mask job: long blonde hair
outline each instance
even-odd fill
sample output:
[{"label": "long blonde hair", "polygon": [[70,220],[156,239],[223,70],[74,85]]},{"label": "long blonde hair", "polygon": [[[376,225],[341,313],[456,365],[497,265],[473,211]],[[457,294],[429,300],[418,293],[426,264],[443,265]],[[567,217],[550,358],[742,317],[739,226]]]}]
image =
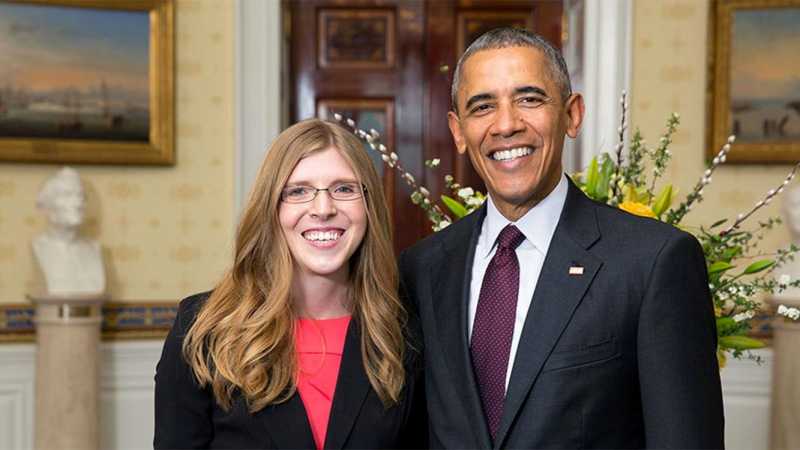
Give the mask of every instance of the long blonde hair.
[{"label": "long blonde hair", "polygon": [[337,124],[309,118],[290,127],[276,138],[264,159],[244,210],[237,231],[234,263],[214,289],[199,312],[184,341],[183,352],[201,386],[211,385],[217,404],[228,410],[236,389],[242,393],[251,412],[288,400],[295,393],[297,366],[294,343],[295,313],[292,306],[291,291],[294,263],[278,219],[280,193],[298,162],[311,153],[334,146],[347,161],[365,188],[367,228],[363,241],[349,262],[354,324],[360,326],[363,365],[372,387],[386,407],[398,402],[405,378],[403,365],[405,346],[403,332],[407,315],[397,295],[398,275],[393,248],[389,215],[379,179],[370,159],[358,138]]}]

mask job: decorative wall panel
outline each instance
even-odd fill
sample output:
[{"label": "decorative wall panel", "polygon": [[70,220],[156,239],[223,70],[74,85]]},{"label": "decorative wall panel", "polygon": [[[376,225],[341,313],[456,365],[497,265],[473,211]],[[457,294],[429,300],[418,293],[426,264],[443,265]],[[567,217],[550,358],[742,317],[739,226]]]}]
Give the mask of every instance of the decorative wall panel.
[{"label": "decorative wall panel", "polygon": [[[177,305],[173,303],[110,303],[103,305],[102,338],[108,340],[138,338],[163,338],[169,330],[177,313]],[[35,313],[35,308],[29,304],[0,305],[0,342],[29,342],[35,340],[35,326],[33,321]]]},{"label": "decorative wall panel", "polygon": [[354,68],[371,69],[390,68],[394,66],[395,58],[395,19],[394,12],[389,10],[332,9],[321,9],[318,18],[318,65],[323,68]]},{"label": "decorative wall panel", "polygon": [[457,22],[458,24],[457,28],[458,36],[457,47],[459,55],[478,37],[484,33],[493,29],[508,26],[519,28],[524,28],[533,31],[534,27],[533,17],[529,11],[513,12],[466,11],[458,14]]}]

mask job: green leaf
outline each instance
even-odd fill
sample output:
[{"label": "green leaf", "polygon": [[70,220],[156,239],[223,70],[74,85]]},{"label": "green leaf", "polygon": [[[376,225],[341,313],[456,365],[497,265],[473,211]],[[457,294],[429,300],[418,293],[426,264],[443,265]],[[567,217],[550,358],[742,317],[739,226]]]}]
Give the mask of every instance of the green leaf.
[{"label": "green leaf", "polygon": [[765,259],[763,260],[757,261],[751,264],[744,270],[743,274],[753,274],[764,270],[770,267],[775,264],[775,261],[770,259]]},{"label": "green leaf", "polygon": [[746,350],[762,348],[766,345],[763,342],[746,336],[736,335],[732,336],[724,336],[719,338],[719,347],[726,348],[737,350]]},{"label": "green leaf", "polygon": [[672,195],[673,189],[671,184],[668,184],[663,187],[661,191],[657,197],[655,203],[653,207],[653,211],[656,216],[660,218],[663,213],[670,205],[672,201]]},{"label": "green leaf", "polygon": [[742,254],[743,249],[739,246],[735,246],[728,249],[723,252],[722,257],[722,259],[729,262],[734,258]]},{"label": "green leaf", "polygon": [[608,194],[611,177],[614,171],[614,164],[610,157],[605,157],[602,164],[595,188],[594,198],[597,200],[604,201],[608,198]]},{"label": "green leaf", "polygon": [[446,195],[442,195],[441,198],[446,207],[455,215],[457,219],[460,219],[467,215],[468,213],[467,209],[458,201]]},{"label": "green leaf", "polygon": [[718,221],[713,223],[709,228],[710,229],[712,229],[721,225],[725,223],[729,219],[722,219]]},{"label": "green leaf", "polygon": [[717,332],[718,336],[724,336],[728,334],[737,327],[737,323],[730,317],[717,317],[716,320],[716,324]]},{"label": "green leaf", "polygon": [[725,261],[718,261],[711,264],[708,268],[708,274],[711,275],[723,272],[730,269],[734,267],[733,265]]},{"label": "green leaf", "polygon": [[592,199],[595,199],[594,195],[596,191],[596,187],[598,176],[599,176],[598,169],[597,157],[593,157],[590,163],[589,167],[586,172],[586,184],[585,182],[586,192]]}]

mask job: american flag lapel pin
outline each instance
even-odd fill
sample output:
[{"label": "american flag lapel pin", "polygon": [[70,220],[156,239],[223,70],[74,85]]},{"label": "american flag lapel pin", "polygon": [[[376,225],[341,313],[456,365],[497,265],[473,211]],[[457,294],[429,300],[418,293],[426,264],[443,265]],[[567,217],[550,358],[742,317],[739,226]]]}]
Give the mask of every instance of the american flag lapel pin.
[{"label": "american flag lapel pin", "polygon": [[584,267],[580,266],[571,266],[568,273],[572,276],[576,276],[583,275],[584,271]]}]

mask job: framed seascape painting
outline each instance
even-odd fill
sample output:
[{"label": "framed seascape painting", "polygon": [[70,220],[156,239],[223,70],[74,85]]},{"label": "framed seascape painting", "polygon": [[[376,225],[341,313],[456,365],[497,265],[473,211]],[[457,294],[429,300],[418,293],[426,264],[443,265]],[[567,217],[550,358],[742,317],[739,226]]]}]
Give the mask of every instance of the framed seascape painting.
[{"label": "framed seascape painting", "polygon": [[174,0],[0,0],[0,141],[0,160],[22,162],[111,164],[151,164],[168,165],[174,163]]},{"label": "framed seascape painting", "polygon": [[727,159],[735,163],[794,163],[800,160],[800,55],[800,0],[718,0],[713,3],[712,20],[714,39],[711,54],[709,145],[707,156],[713,157],[731,133],[737,136],[736,144]]}]

